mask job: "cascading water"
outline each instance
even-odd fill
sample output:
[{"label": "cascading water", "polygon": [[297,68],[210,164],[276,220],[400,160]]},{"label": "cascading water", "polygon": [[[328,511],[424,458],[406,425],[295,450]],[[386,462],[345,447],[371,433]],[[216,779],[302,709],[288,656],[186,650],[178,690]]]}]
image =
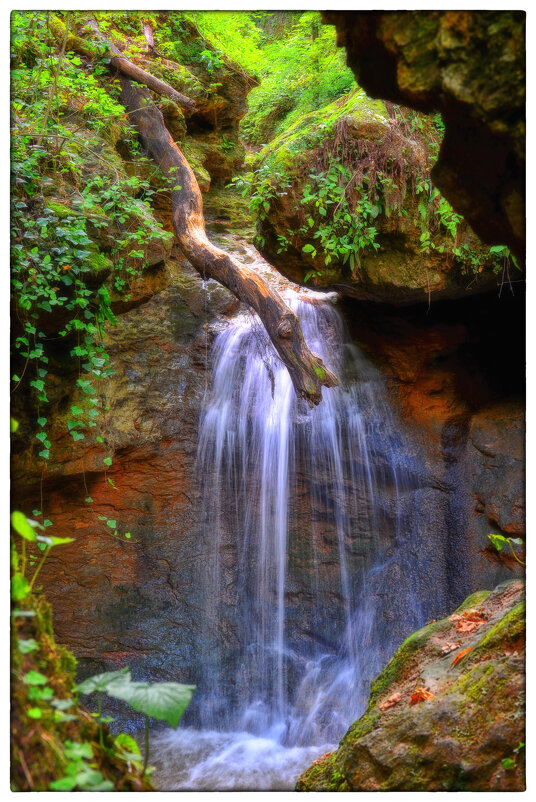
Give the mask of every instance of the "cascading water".
[{"label": "cascading water", "polygon": [[187,721],[197,727],[157,736],[157,778],[161,789],[257,789],[292,788],[300,772],[316,757],[332,747],[364,709],[371,680],[401,640],[399,617],[403,608],[403,635],[425,622],[425,613],[416,601],[424,596],[414,572],[419,560],[411,526],[412,510],[403,502],[413,470],[395,423],[381,376],[348,339],[333,301],[311,292],[299,295],[289,290],[287,300],[299,316],[308,344],[341,379],[340,387],[324,390],[324,401],[313,410],[297,400],[289,376],[255,315],[238,316],[218,334],[213,351],[213,384],[205,400],[199,434],[198,471],[203,484],[206,541],[203,545],[204,630],[197,692]]}]

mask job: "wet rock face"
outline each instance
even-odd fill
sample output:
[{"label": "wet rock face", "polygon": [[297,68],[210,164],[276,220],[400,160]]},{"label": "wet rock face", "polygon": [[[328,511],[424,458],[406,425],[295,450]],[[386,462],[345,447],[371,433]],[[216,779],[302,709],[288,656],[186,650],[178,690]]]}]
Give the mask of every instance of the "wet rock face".
[{"label": "wet rock face", "polygon": [[[110,328],[106,338],[116,373],[100,388],[105,405],[110,407],[98,429],[105,442],[84,447],[82,442],[74,446],[64,424],[71,404],[84,402],[75,394],[58,400],[54,418],[52,459],[43,476],[42,494],[44,514],[54,522],[54,532],[67,532],[77,540],[48,559],[40,576],[54,611],[54,624],[58,642],[69,644],[89,673],[119,665],[130,665],[138,676],[154,680],[176,678],[188,681],[188,667],[195,665],[196,637],[198,633],[198,587],[195,581],[201,556],[199,548],[199,490],[195,468],[198,415],[208,376],[210,334],[203,326],[234,305],[230,294],[214,282],[208,282],[205,291],[200,277],[187,265],[168,262],[165,269],[172,272],[172,285],[141,306],[122,314],[117,328]],[[30,511],[39,499],[41,472],[30,455],[22,451],[14,460],[14,483],[18,490],[17,507]],[[106,455],[113,454],[113,463],[107,471],[103,461]],[[112,529],[99,516],[115,522]]]},{"label": "wet rock face", "polygon": [[[524,325],[523,296],[508,296],[472,299],[454,309],[448,304],[432,306],[428,313],[417,308],[402,314],[386,307],[345,302],[344,309],[353,337],[380,368],[390,385],[392,402],[399,410],[410,443],[424,455],[424,472],[416,481],[427,490],[415,513],[422,531],[441,530],[447,568],[453,587],[468,593],[480,587],[492,587],[506,577],[520,575],[522,570],[513,557],[497,553],[487,537],[492,532],[508,537],[524,537],[524,352],[520,344]],[[451,605],[459,601],[451,596]]]},{"label": "wet rock face", "polygon": [[524,258],[525,226],[524,210],[525,198],[524,162],[525,134],[525,13],[518,11],[423,11],[401,12],[324,12],[324,21],[336,26],[339,44],[346,48],[349,63],[358,82],[370,96],[403,104],[427,112],[440,109],[446,130],[438,162],[433,171],[434,181],[457,211],[462,214],[485,242],[508,245],[520,259]]},{"label": "wet rock face", "polygon": [[449,618],[431,623],[408,638],[372,684],[370,701],[366,713],[349,728],[337,751],[319,758],[298,780],[297,791],[451,791],[458,790],[479,791],[524,790],[524,657],[525,651],[524,584],[518,580],[498,586],[493,592],[475,593]]},{"label": "wet rock face", "polygon": [[[224,644],[226,670],[237,686],[252,679],[236,674],[242,647],[239,634],[247,623],[237,618],[241,593],[236,530],[232,513],[220,556],[227,580],[216,623],[207,620],[209,601],[199,580],[211,552],[211,531],[204,531],[203,484],[208,480],[196,468],[199,416],[206,388],[210,385],[212,329],[203,327],[236,311],[235,299],[212,281],[204,291],[201,278],[184,263],[167,262],[172,281],[147,302],[120,315],[118,327],[109,329],[108,346],[116,371],[101,390],[109,410],[102,425],[103,444],[75,450],[65,424],[70,404],[81,402],[77,396],[57,399],[52,435],[54,460],[43,477],[44,514],[53,521],[56,536],[76,536],[76,542],[50,555],[41,576],[52,606],[58,642],[68,644],[81,661],[81,671],[89,674],[129,664],[137,678],[199,682],[201,654],[209,661],[211,638]],[[521,573],[521,566],[489,548],[488,532],[521,535],[523,523],[523,432],[521,403],[494,399],[484,375],[461,365],[461,356],[472,336],[467,323],[432,320],[420,326],[390,314],[390,328],[375,306],[371,320],[363,311],[351,314],[353,337],[383,371],[408,449],[408,463],[422,467],[411,474],[395,508],[392,485],[382,463],[375,465],[380,477],[376,501],[381,519],[379,543],[367,539],[368,517],[355,514],[350,526],[356,541],[349,546],[348,561],[358,586],[371,548],[392,549],[397,514],[401,532],[423,532],[418,558],[426,567],[414,591],[427,601],[428,618],[442,616],[470,592]],[[333,650],[344,634],[343,600],[336,591],[339,580],[337,535],[321,466],[297,465],[296,512],[289,533],[289,561],[292,565],[286,605],[293,647],[306,654],[323,642]],[[418,624],[397,594],[389,603],[387,616],[376,622],[375,637],[384,644],[376,670],[405,636]],[[41,475],[30,453],[22,452],[15,458],[13,475],[18,507],[31,512],[40,496]],[[311,566],[316,558],[324,586],[335,589],[319,599],[310,598]],[[405,582],[396,565],[389,570],[386,587],[399,587]],[[311,524],[310,495],[321,501],[313,508],[314,539],[303,539]],[[386,588],[371,584],[369,595],[380,598]],[[102,459],[111,452],[114,461],[107,471]],[[231,502],[216,499],[224,515]],[[428,599],[431,578],[436,592]],[[116,522],[112,529],[99,516]]]}]

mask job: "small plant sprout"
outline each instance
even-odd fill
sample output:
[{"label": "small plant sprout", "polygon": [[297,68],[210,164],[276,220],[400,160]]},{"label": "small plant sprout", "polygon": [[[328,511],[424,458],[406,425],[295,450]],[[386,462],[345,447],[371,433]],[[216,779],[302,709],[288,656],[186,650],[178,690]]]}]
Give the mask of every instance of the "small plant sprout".
[{"label": "small plant sprout", "polygon": [[501,551],[505,545],[508,545],[513,556],[518,563],[524,566],[527,565],[517,555],[514,549],[514,545],[519,546],[523,546],[523,540],[520,538],[512,538],[493,533],[491,533],[487,536],[497,551]]}]

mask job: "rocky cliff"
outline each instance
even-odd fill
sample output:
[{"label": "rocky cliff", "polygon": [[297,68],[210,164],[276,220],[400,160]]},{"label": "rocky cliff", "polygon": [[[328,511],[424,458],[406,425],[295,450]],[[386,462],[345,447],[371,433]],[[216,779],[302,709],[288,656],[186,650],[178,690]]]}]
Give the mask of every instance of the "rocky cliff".
[{"label": "rocky cliff", "polygon": [[441,110],[445,125],[445,137],[433,175],[434,181],[458,212],[462,214],[485,242],[508,245],[520,259],[524,259],[525,223],[525,13],[521,11],[462,11],[324,12],[324,20],[336,26],[339,45],[346,47],[348,61],[360,86],[371,96],[407,105],[425,112]]}]

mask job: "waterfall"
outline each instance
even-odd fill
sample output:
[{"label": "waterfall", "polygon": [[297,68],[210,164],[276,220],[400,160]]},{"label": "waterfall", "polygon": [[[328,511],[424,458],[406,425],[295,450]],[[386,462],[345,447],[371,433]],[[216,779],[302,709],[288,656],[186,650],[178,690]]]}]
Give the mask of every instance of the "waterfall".
[{"label": "waterfall", "polygon": [[[296,398],[290,379],[256,315],[242,313],[221,327],[213,347],[212,385],[206,394],[200,422],[197,469],[202,488],[205,539],[200,573],[205,637],[200,645],[198,689],[186,722],[194,725],[203,745],[196,753],[197,766],[174,787],[251,788],[292,787],[300,769],[342,736],[350,723],[364,711],[371,681],[400,642],[400,610],[404,635],[425,621],[418,600],[423,595],[412,564],[419,560],[406,496],[414,473],[380,373],[349,339],[333,299],[320,294],[287,292],[287,300],[299,317],[307,343],[340,379],[340,387],[325,389],[323,402],[312,410]],[[179,740],[183,754],[192,748],[194,730],[160,739],[160,752],[169,755]],[[263,747],[268,758],[260,785],[245,769],[252,746],[257,766]],[[237,778],[224,779],[234,761],[238,760]],[[266,779],[280,760],[285,766],[272,780]]]}]

